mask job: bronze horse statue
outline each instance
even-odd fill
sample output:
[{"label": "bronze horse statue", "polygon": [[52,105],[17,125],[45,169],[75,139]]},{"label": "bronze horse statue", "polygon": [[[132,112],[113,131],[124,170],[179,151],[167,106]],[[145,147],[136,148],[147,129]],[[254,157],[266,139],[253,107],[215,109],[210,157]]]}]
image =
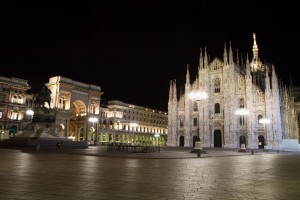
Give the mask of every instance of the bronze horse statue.
[{"label": "bronze horse statue", "polygon": [[49,107],[50,110],[51,93],[51,92],[48,88],[47,86],[43,86],[42,91],[41,89],[39,93],[35,95],[35,103],[36,107],[45,107],[44,105],[46,104],[44,104],[46,101]]}]

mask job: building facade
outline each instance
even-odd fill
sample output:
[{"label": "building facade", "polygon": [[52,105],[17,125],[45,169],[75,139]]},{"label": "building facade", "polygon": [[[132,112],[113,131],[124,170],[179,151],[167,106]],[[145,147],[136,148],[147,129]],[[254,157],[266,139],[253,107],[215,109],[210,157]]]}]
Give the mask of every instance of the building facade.
[{"label": "building facade", "polygon": [[102,144],[113,143],[111,142],[126,144],[132,144],[146,146],[156,146],[154,145],[164,146],[166,145],[167,137],[167,113],[162,111],[144,107],[126,103],[121,101],[114,100],[110,101],[109,100],[106,108],[101,108],[101,111],[99,125],[99,140]]},{"label": "building facade", "polygon": [[[61,76],[50,77],[45,85],[51,92],[50,108],[55,114],[55,126],[60,136],[67,137],[75,141],[87,141],[91,143],[103,144],[104,145],[112,143],[132,144],[148,146],[152,146],[156,145],[165,146],[167,138],[167,113],[157,110],[125,103],[121,101],[109,101],[107,106],[100,108],[101,96],[103,93],[100,86],[80,82]],[[31,121],[34,114],[35,107],[38,106],[35,101],[36,95],[26,93],[30,88],[28,81],[16,78],[12,78],[0,77],[0,140],[8,139],[22,133],[25,128]],[[44,101],[44,106],[49,108],[48,104]]]},{"label": "building facade", "polygon": [[238,148],[244,146],[249,149],[282,149],[295,143],[298,149],[299,137],[299,126],[295,100],[289,88],[278,79],[274,66],[268,63],[262,63],[259,57],[255,34],[253,34],[253,53],[251,62],[247,57],[245,62],[237,55],[234,61],[232,49],[230,42],[229,50],[225,43],[223,60],[216,58],[209,62],[206,49],[200,52],[198,75],[194,82],[190,84],[190,79],[189,68],[187,68],[185,88],[184,94],[177,99],[176,81],[171,81],[170,85],[168,107],[168,146],[183,146],[192,147],[195,145],[195,141],[200,140],[203,147]]},{"label": "building facade", "polygon": [[50,105],[51,109],[56,109],[56,124],[62,135],[77,141],[88,141],[92,144],[96,144],[124,143],[144,145],[166,145],[167,119],[167,114],[160,111],[125,103],[120,101],[109,101],[107,107],[100,107],[101,97],[103,93],[100,86],[93,85],[82,83],[65,77],[58,76],[51,77],[46,85],[51,91],[51,100]]},{"label": "building facade", "polygon": [[0,140],[7,139],[16,135],[22,133],[22,131],[30,121],[32,116],[32,111],[31,109],[33,105],[33,95],[27,94],[27,92],[30,88],[27,80],[11,77],[13,78],[9,78],[0,76]]}]

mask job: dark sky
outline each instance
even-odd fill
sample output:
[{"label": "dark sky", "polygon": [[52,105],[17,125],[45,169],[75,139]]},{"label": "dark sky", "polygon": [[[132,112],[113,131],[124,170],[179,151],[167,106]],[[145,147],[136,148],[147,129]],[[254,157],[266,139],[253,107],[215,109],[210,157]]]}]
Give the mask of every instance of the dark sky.
[{"label": "dark sky", "polygon": [[198,66],[200,48],[206,47],[211,59],[215,57],[223,58],[224,43],[231,41],[235,58],[237,48],[245,56],[247,52],[252,59],[253,32],[257,33],[257,40],[259,48],[259,55],[262,61],[267,61],[274,64],[277,72],[283,81],[289,83],[291,73],[294,83],[297,83],[297,71],[300,45],[299,38],[299,10],[295,3],[287,1],[216,1],[212,0],[202,1],[190,1],[186,0],[178,1],[133,1],[127,0],[113,1],[19,1],[9,0],[0,2],[0,63],[1,69],[0,76],[21,78],[28,80],[33,89],[37,89],[47,82],[51,76],[63,76],[85,83],[99,85],[104,93],[102,100],[114,99],[134,104],[167,111],[167,105],[170,79],[176,79],[178,88],[184,89],[186,65],[190,64],[191,80],[195,79]]}]

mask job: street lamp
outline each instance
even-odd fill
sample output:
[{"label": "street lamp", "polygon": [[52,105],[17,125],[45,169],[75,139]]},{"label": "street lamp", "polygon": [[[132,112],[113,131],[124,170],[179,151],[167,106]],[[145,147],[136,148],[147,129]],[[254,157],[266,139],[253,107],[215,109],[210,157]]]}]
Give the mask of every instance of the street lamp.
[{"label": "street lamp", "polygon": [[271,123],[270,119],[266,118],[262,118],[259,120],[259,124],[260,123],[264,124],[264,129],[266,136],[266,140],[265,138],[266,143],[265,141],[266,145],[264,147],[265,150],[268,150],[268,145],[267,141],[268,137],[267,136],[268,132],[267,134],[266,124],[267,124]]},{"label": "street lamp", "polygon": [[94,145],[97,146],[97,141],[98,143],[97,139],[98,141],[97,137],[98,135],[97,131],[98,133],[98,121],[99,121],[97,117],[89,117],[89,122],[92,122],[93,126],[94,129],[94,123],[96,123],[95,134],[94,141]]},{"label": "street lamp", "polygon": [[30,109],[29,108],[26,112],[26,115],[30,117],[29,118],[31,121],[34,114],[34,111]]},{"label": "street lamp", "polygon": [[136,123],[130,123],[131,128],[132,126],[133,136],[133,142],[132,140],[133,144],[134,146],[135,141],[134,128],[135,128],[139,125]]},{"label": "street lamp", "polygon": [[155,133],[154,136],[156,138],[156,142],[159,147],[159,140],[160,134],[159,133]]},{"label": "street lamp", "polygon": [[[243,108],[239,108],[236,112],[235,111],[236,115],[239,115],[240,122],[240,126],[244,126],[245,124],[245,119],[244,117],[249,114],[249,111],[247,109]],[[245,152],[246,150],[246,140],[245,143],[242,143],[245,141],[242,141],[240,148],[240,151]],[[247,124],[246,126],[246,138],[247,136]],[[247,120],[246,121],[247,123]]]},{"label": "street lamp", "polygon": [[[200,128],[200,101],[202,101],[203,114],[202,119],[203,120],[202,123],[201,129],[202,137],[203,140],[204,121],[204,112],[203,99],[206,99],[207,97],[207,93],[203,91],[198,91],[199,90],[195,91],[192,91],[189,95],[190,99],[195,100],[197,102],[198,110],[198,139],[200,139],[200,132],[199,134]],[[203,131],[202,129],[203,126]]]}]

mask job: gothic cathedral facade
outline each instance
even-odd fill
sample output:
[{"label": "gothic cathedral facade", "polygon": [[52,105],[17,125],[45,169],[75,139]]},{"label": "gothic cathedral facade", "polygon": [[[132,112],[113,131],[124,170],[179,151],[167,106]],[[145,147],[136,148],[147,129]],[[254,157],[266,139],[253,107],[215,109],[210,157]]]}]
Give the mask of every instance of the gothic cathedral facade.
[{"label": "gothic cathedral facade", "polygon": [[168,137],[167,146],[174,146],[194,147],[196,141],[201,141],[202,147],[221,148],[239,148],[244,147],[248,149],[261,149],[279,150],[284,148],[285,140],[292,140],[299,144],[299,128],[296,108],[296,104],[288,87],[279,80],[273,65],[261,62],[258,53],[258,47],[255,34],[253,34],[253,57],[249,62],[248,55],[245,62],[237,56],[234,62],[232,49],[230,44],[228,50],[225,43],[223,60],[216,58],[211,62],[209,61],[206,50],[200,52],[198,75],[195,81],[191,84],[190,79],[189,67],[187,67],[185,90],[184,94],[177,98],[176,80],[171,80],[170,85],[168,107]]}]

